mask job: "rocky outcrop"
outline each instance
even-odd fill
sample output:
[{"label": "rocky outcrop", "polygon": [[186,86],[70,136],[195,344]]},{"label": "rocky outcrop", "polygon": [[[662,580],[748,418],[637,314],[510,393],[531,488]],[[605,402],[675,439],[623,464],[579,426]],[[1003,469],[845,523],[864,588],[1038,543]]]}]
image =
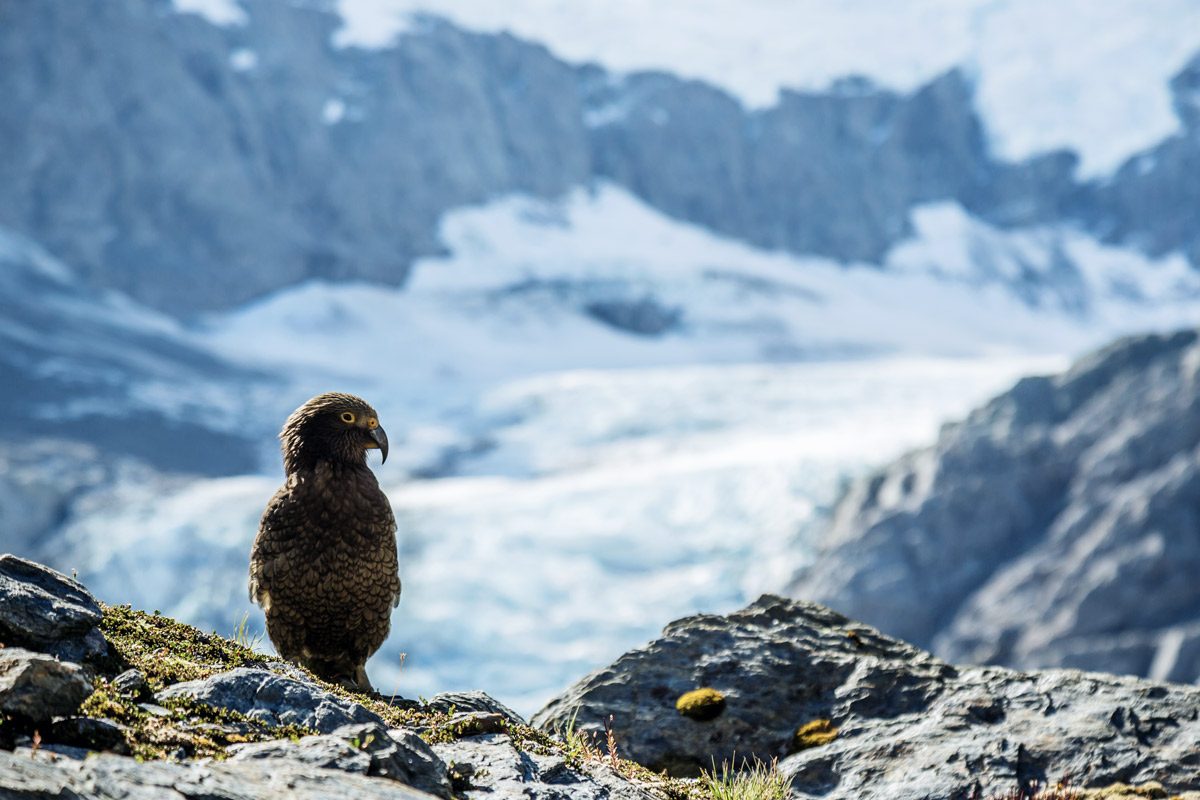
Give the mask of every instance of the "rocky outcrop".
[{"label": "rocky outcrop", "polygon": [[[959,668],[816,604],[767,596],[729,616],[699,615],[668,624],[661,638],[585,678],[534,716],[534,723],[550,731],[574,723],[583,730],[599,730],[610,717],[620,754],[653,768],[694,775],[716,762],[779,758],[797,796],[833,800],[907,800],[998,796],[1015,788],[1065,779],[1080,787],[1159,781],[1171,792],[1200,789],[1200,688],[1071,671],[1023,673],[997,668]],[[675,706],[681,695],[702,687],[725,698],[716,715],[686,716]]]},{"label": "rocky outcrop", "polygon": [[517,714],[482,692],[445,693],[427,704],[395,698],[385,701],[323,684],[295,665],[275,662],[220,637],[126,607],[102,608],[79,583],[32,562],[0,555],[0,608],[5,632],[46,649],[67,652],[71,641],[97,639],[100,648],[75,648],[84,664],[13,646],[0,646],[0,797],[131,797],[221,800],[260,798],[416,798],[486,797],[495,800],[560,800],[567,791],[572,797],[626,800],[648,797],[645,785],[661,779],[618,774],[610,764],[590,763],[528,727]]},{"label": "rocky outcrop", "polygon": [[835,509],[820,553],[792,584],[789,594],[825,603],[951,660],[1009,665],[1023,668],[1060,666],[1121,672],[1188,682],[1200,679],[1200,472],[1200,337],[1190,332],[1129,338],[1086,358],[1062,375],[1026,379],[964,420],[944,429],[935,446],[909,455],[853,485]]}]

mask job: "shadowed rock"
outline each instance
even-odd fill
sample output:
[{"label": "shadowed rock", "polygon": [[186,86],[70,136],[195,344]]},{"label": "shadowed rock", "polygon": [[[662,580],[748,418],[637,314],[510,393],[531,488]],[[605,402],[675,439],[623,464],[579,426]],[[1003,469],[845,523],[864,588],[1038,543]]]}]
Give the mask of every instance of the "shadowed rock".
[{"label": "shadowed rock", "polygon": [[77,660],[90,653],[103,652],[105,645],[96,627],[102,619],[102,612],[95,598],[79,583],[43,565],[9,554],[0,555],[0,643],[20,646]]},{"label": "shadowed rock", "polygon": [[54,717],[72,713],[94,691],[88,672],[77,664],[60,661],[50,656],[13,647],[0,649],[0,712],[35,721],[47,721]]},{"label": "shadowed rock", "polygon": [[513,710],[481,691],[462,691],[458,692],[445,692],[434,695],[425,705],[429,709],[446,713],[477,712],[499,714],[511,722],[519,724],[525,724],[525,720]]}]

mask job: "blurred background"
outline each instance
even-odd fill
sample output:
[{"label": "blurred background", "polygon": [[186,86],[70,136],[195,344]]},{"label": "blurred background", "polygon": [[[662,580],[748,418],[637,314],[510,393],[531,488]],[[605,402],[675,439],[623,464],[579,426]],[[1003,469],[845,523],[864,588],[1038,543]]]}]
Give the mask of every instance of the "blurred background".
[{"label": "blurred background", "polygon": [[[369,666],[378,689],[410,696],[480,687],[524,713],[686,613],[731,611],[767,590],[814,598],[953,657],[1029,666],[1068,665],[1194,680],[1200,675],[1200,523],[1192,339],[1161,339],[1025,388],[938,439],[939,430],[1028,375],[1053,373],[1122,335],[1188,328],[1200,322],[1200,3],[1195,0],[746,0],[0,0],[0,547],[75,572],[103,600],[159,610],[223,635],[263,620],[246,599],[246,562],[260,512],[282,477],[275,436],[287,413],[328,389],[361,394],[376,406],[393,442],[391,460],[375,469],[398,514],[404,592],[389,641]],[[1153,506],[1160,467],[1177,482],[1164,516],[1127,514],[1125,527],[1079,522],[1119,493],[1081,490],[1080,475],[1119,480],[1126,509]],[[1037,446],[1012,459],[1006,449],[1037,424]],[[1136,420],[1153,403],[1164,404],[1151,437]],[[1172,593],[1154,613],[1137,613],[1157,591]]]}]

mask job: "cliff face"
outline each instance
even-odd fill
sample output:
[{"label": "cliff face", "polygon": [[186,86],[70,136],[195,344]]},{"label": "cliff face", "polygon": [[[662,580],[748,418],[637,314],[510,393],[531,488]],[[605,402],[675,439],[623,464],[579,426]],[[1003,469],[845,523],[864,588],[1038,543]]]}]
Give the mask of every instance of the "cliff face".
[{"label": "cliff face", "polygon": [[951,659],[1016,666],[1100,668],[1179,681],[1200,679],[1200,514],[1200,404],[1197,392],[1200,346],[1196,332],[1125,339],[1083,360],[1063,375],[1026,379],[958,424],[947,426],[933,447],[914,453],[855,484],[834,511],[824,549],[793,583],[791,593],[827,603]]},{"label": "cliff face", "polygon": [[1074,179],[1074,154],[1060,151],[1014,165],[992,157],[964,75],[953,71],[906,96],[851,78],[822,93],[786,93],[775,107],[751,112],[719,89],[661,74],[612,75],[596,67],[567,65],[539,46],[504,35],[474,35],[433,19],[414,26],[387,49],[336,48],[331,39],[341,20],[322,5],[247,0],[247,24],[218,28],[197,15],[176,14],[167,0],[51,1],[0,6],[0,62],[14,67],[0,73],[0,224],[38,241],[97,286],[119,289],[150,305],[181,315],[230,306],[309,278],[403,283],[413,258],[439,251],[438,220],[446,210],[517,191],[547,198],[596,178],[614,180],[671,215],[762,246],[875,263],[911,230],[910,211],[919,203],[951,199],[984,219],[1007,225],[1079,224],[1106,239],[1160,254],[1179,249],[1198,261],[1200,196],[1193,182],[1200,144],[1195,101],[1196,63],[1179,75],[1173,86],[1185,132],[1132,160],[1110,180],[1085,184]]},{"label": "cliff face", "polygon": [[221,29],[197,17],[173,13],[168,2],[7,3],[0,12],[0,62],[22,68],[4,70],[0,80],[7,107],[0,116],[1,223],[27,234],[82,271],[93,284],[116,288],[152,305],[178,312],[229,306],[306,278],[359,279],[400,283],[413,256],[437,250],[436,221],[443,210],[505,191],[553,194],[584,179],[587,158],[572,70],[539,48],[504,37],[475,37],[439,24],[383,52],[336,51],[329,41],[340,20],[314,7],[270,2],[249,3],[253,25]]}]

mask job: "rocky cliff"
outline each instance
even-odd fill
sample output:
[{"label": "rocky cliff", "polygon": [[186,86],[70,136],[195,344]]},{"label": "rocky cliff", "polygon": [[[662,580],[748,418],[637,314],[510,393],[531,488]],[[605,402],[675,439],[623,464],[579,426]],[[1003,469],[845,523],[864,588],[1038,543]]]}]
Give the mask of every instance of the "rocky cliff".
[{"label": "rocky cliff", "polygon": [[716,796],[711,781],[691,778],[720,759],[744,764],[779,759],[777,790],[759,797],[893,798],[986,797],[1070,778],[1079,799],[1155,797],[1200,788],[1200,688],[1076,672],[1019,673],[995,668],[957,668],[820,606],[767,596],[731,616],[693,616],[668,625],[661,638],[582,681],[535,717],[536,728],[482,692],[443,694],[422,702],[353,694],[238,644],[129,607],[101,607],[79,583],[33,562],[0,555],[0,797],[267,798],[281,796],[308,798],[549,798],[698,800]]},{"label": "rocky cliff", "polygon": [[99,286],[119,289],[150,305],[182,315],[234,305],[308,278],[402,283],[414,257],[439,251],[438,221],[446,210],[517,191],[549,198],[597,177],[618,182],[669,214],[766,247],[875,263],[912,229],[910,211],[919,203],[952,200],[991,222],[1023,226],[1068,222],[1157,255],[1179,250],[1200,261],[1200,237],[1193,222],[1200,207],[1194,176],[1200,145],[1195,96],[1199,62],[1180,73],[1173,85],[1183,132],[1133,159],[1109,180],[1079,181],[1072,152],[1051,153],[1019,164],[1002,162],[991,155],[966,76],[955,70],[906,95],[848,78],[826,92],[788,92],[775,107],[753,111],[713,87],[654,72],[617,77],[597,67],[565,64],[540,46],[505,35],[476,35],[431,18],[406,30],[389,48],[336,48],[332,39],[341,21],[328,4],[244,0],[247,24],[223,27],[174,11],[169,0],[52,1],[0,4],[0,63],[14,67],[0,71],[0,224],[39,242]]},{"label": "rocky cliff", "polygon": [[1178,681],[1200,680],[1200,446],[1200,339],[1194,330],[1175,334],[1125,339],[1084,359],[1061,376],[1027,378],[961,422],[946,427],[934,446],[911,454],[854,484],[833,512],[823,550],[792,584],[793,595],[824,602],[952,660],[1013,666],[1097,668]]}]

